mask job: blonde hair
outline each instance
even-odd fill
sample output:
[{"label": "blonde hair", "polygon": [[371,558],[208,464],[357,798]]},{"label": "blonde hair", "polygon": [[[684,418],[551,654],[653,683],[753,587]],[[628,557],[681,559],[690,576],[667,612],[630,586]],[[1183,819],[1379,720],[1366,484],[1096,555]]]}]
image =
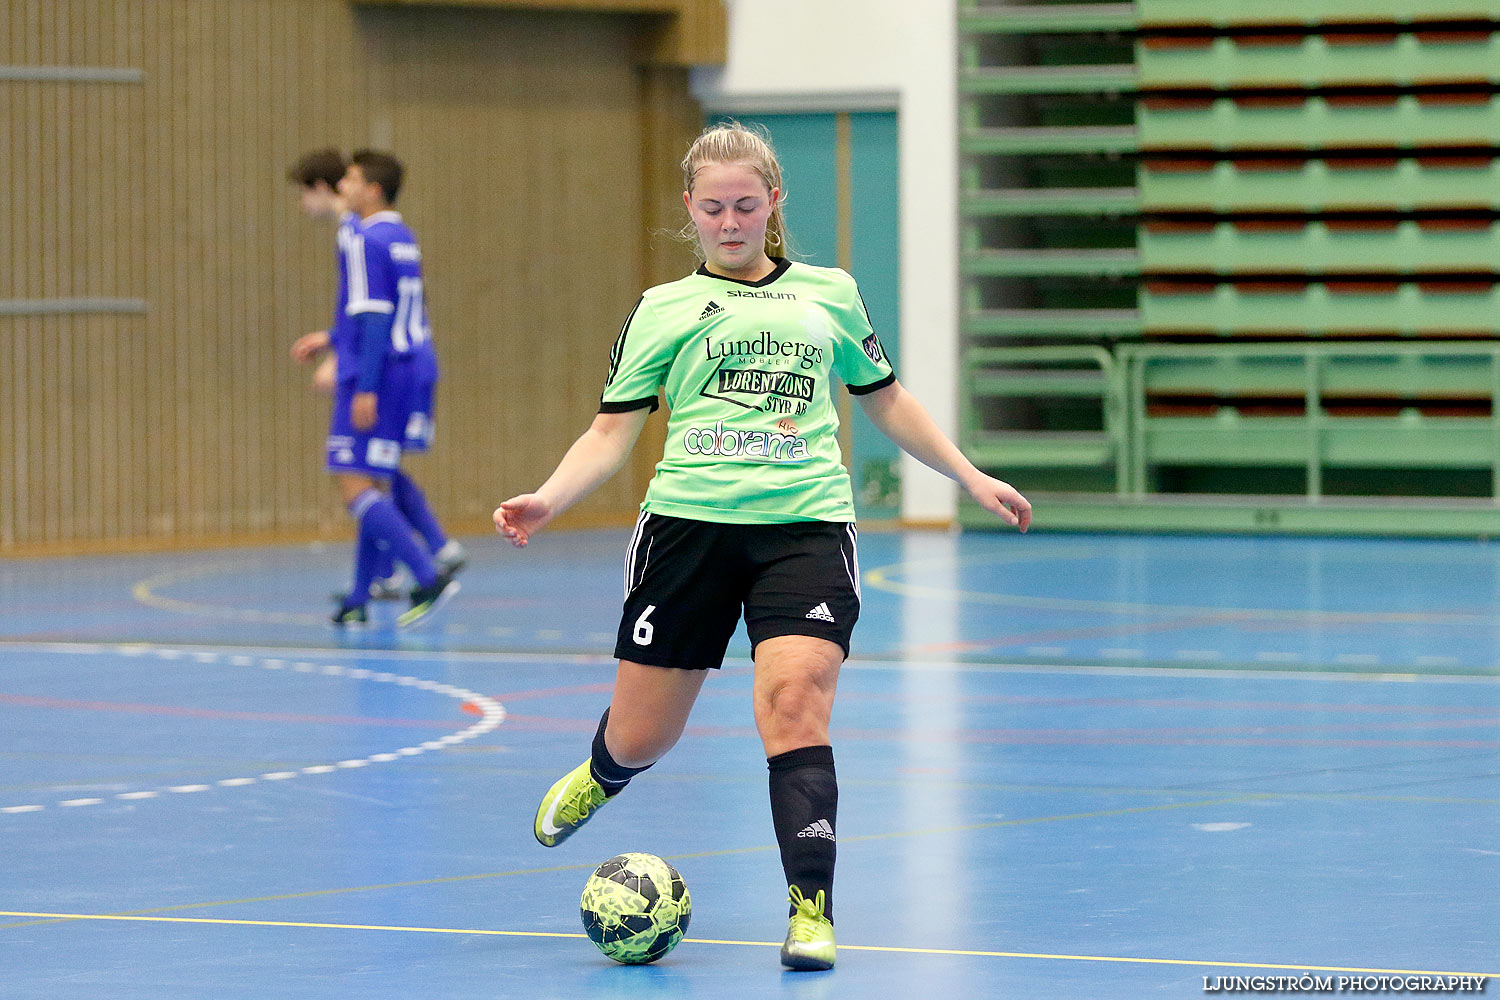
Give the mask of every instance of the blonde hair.
[{"label": "blonde hair", "polygon": [[[755,170],[769,191],[779,189],[780,195],[768,221],[764,248],[767,255],[788,256],[790,249],[783,206],[786,198],[779,161],[764,128],[753,129],[731,119],[719,124],[706,127],[689,148],[681,163],[685,190],[692,195],[697,173],[709,164],[743,164]],[[694,224],[690,220],[677,234],[680,239],[691,243],[701,260],[703,255]]]}]

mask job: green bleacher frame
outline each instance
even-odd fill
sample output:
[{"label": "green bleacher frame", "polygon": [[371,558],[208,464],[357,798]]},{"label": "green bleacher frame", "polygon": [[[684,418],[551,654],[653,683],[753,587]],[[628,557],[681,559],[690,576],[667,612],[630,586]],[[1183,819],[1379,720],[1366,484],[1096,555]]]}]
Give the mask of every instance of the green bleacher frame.
[{"label": "green bleacher frame", "polygon": [[[1126,472],[1124,377],[1112,352],[1092,346],[970,348],[964,354],[962,368],[962,422],[971,429],[966,440],[967,453],[977,464],[1002,468],[1053,468],[1062,466],[1110,469],[1117,489],[1122,489]],[[1101,418],[1098,430],[1018,429],[1014,427],[986,428],[979,412],[986,402],[1010,403],[1067,397],[1099,405]]]},{"label": "green bleacher frame", "polygon": [[[1150,470],[1163,465],[1262,467],[1281,466],[1300,468],[1306,475],[1305,500],[1322,499],[1325,471],[1335,467],[1385,468],[1394,476],[1404,469],[1482,469],[1488,473],[1491,498],[1500,498],[1500,409],[1491,404],[1500,394],[1500,343],[1295,343],[1280,344],[1128,345],[1121,348],[1126,368],[1130,444],[1128,492],[1139,495],[1151,492]],[[1202,415],[1151,415],[1153,401],[1192,399],[1209,412]]]},{"label": "green bleacher frame", "polygon": [[1494,82],[1500,72],[1500,37],[1491,35],[1481,40],[1455,33],[1451,38],[1417,35],[1342,35],[1332,42],[1319,35],[1265,39],[1223,36],[1197,39],[1202,44],[1185,44],[1181,37],[1166,43],[1137,42],[1136,67],[1140,88],[1201,88],[1219,90],[1260,87],[1313,87],[1382,84],[1425,85],[1460,82]]},{"label": "green bleacher frame", "polygon": [[1139,165],[1137,186],[1131,193],[1142,209],[1157,211],[1202,211],[1232,213],[1298,210],[1309,212],[1364,210],[1414,211],[1500,209],[1500,160],[1456,157],[1444,161],[1407,155],[1399,157],[1317,158],[1278,161],[1190,160],[1145,160]]},{"label": "green bleacher frame", "polygon": [[1133,276],[1140,274],[1140,255],[1133,249],[1081,249],[973,250],[962,254],[961,263],[965,274],[976,277]]},{"label": "green bleacher frame", "polygon": [[1484,19],[1500,21],[1500,3],[1495,0],[1136,0],[1137,24],[1142,27],[1210,26],[1219,28],[1292,25],[1316,26],[1356,23],[1415,23]]},{"label": "green bleacher frame", "polygon": [[1127,188],[1008,189],[971,191],[962,195],[961,211],[966,218],[1011,216],[1018,217],[1050,215],[1104,216],[1134,214],[1140,209],[1140,199],[1135,187]]},{"label": "green bleacher frame", "polygon": [[1013,338],[1017,337],[1040,338],[1068,337],[1085,339],[1135,337],[1142,333],[1141,315],[1139,309],[1063,309],[986,309],[975,306],[963,313],[963,328],[973,338]]},{"label": "green bleacher frame", "polygon": [[1146,98],[1137,107],[1137,139],[1141,150],[1228,150],[1285,149],[1291,141],[1312,150],[1375,147],[1410,149],[1426,147],[1500,145],[1500,100],[1493,95],[1478,95],[1482,101],[1446,101],[1438,95],[1394,94],[1378,103],[1342,102],[1335,96],[1313,95],[1294,103],[1258,103],[1226,97],[1202,99]]},{"label": "green bleacher frame", "polygon": [[1266,223],[1222,221],[1204,224],[1146,224],[1139,237],[1139,266],[1153,274],[1208,272],[1227,275],[1270,273],[1407,275],[1488,272],[1500,258],[1500,226],[1486,220],[1472,220],[1473,227],[1454,228],[1456,220],[1446,219],[1430,221],[1360,220],[1342,224],[1319,220]]},{"label": "green bleacher frame", "polygon": [[1228,283],[1174,287],[1170,281],[1147,281],[1138,293],[1142,328],[1157,336],[1210,335],[1292,337],[1440,337],[1473,338],[1494,336],[1500,309],[1500,286],[1487,282],[1345,282],[1340,286],[1318,281],[1244,288]]},{"label": "green bleacher frame", "polygon": [[1027,126],[1000,127],[967,126],[960,133],[960,152],[969,155],[1023,155],[1089,153],[1121,154],[1137,152],[1140,148],[1137,130],[1134,126]]},{"label": "green bleacher frame", "polygon": [[[960,0],[960,100],[962,331],[961,442],[981,465],[1018,483],[1038,502],[1043,528],[1489,535],[1500,529],[1500,0],[1140,0],[1136,3],[988,3]],[[963,501],[960,523],[992,528],[992,520]]]},{"label": "green bleacher frame", "polygon": [[978,69],[966,71],[959,76],[959,92],[966,95],[997,94],[1114,93],[1135,89],[1136,74],[1134,65],[1087,65],[1072,67],[1043,66]]},{"label": "green bleacher frame", "polygon": [[965,4],[959,10],[959,33],[970,36],[988,34],[1016,34],[1125,31],[1133,29],[1139,21],[1135,3],[1102,2],[1095,3],[1001,6]]}]

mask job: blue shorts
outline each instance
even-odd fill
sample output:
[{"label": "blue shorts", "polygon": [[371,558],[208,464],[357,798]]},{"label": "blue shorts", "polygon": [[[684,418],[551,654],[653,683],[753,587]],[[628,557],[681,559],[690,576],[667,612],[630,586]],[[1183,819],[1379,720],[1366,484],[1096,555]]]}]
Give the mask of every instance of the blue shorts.
[{"label": "blue shorts", "polygon": [[364,432],[353,427],[350,412],[355,386],[354,380],[342,381],[336,387],[326,448],[326,467],[330,473],[354,473],[388,480],[399,466],[403,451],[426,451],[432,437],[432,406],[436,376],[435,366],[407,360],[387,364],[377,395],[377,420],[374,426]]}]

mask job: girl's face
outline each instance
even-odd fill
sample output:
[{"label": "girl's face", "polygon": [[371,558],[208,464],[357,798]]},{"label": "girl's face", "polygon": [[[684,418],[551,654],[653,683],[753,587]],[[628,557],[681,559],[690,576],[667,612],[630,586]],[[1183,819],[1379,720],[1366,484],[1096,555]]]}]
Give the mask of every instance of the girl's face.
[{"label": "girl's face", "polygon": [[772,266],[765,252],[765,237],[767,225],[780,196],[779,189],[768,189],[756,170],[746,163],[710,163],[698,170],[692,192],[684,192],[684,200],[696,229],[710,272],[742,280],[756,280],[770,273]]}]

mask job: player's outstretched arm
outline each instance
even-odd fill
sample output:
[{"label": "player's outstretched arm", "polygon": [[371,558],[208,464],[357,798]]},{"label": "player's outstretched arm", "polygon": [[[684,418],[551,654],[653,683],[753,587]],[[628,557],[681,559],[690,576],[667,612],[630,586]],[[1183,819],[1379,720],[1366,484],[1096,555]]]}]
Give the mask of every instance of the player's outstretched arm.
[{"label": "player's outstretched arm", "polygon": [[1008,484],[985,474],[976,468],[940,429],[922,404],[897,381],[874,392],[857,396],[866,413],[879,430],[905,451],[924,464],[959,483],[983,507],[1024,532],[1031,522],[1031,506],[1024,496]]},{"label": "player's outstretched arm", "polygon": [[650,411],[644,408],[621,413],[598,413],[589,428],[572,445],[548,480],[533,493],[522,494],[502,502],[492,515],[497,531],[518,547],[524,547],[532,534],[542,529],[554,518],[609,479],[624,464],[643,428]]}]

